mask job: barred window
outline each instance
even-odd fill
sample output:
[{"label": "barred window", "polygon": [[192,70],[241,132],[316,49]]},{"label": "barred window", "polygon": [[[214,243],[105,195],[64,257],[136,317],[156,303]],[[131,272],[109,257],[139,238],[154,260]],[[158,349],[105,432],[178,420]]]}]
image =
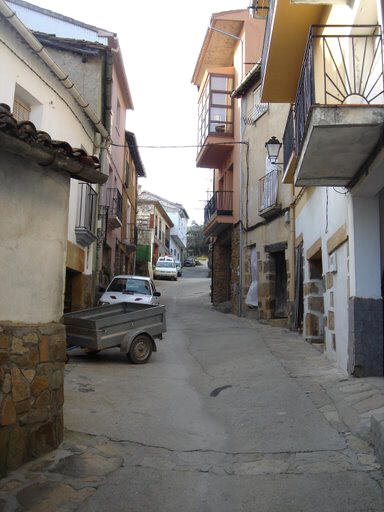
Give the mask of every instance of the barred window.
[{"label": "barred window", "polygon": [[30,116],[31,109],[29,105],[19,99],[15,97],[14,99],[13,110],[13,115],[18,122],[22,121],[26,121],[29,120]]}]

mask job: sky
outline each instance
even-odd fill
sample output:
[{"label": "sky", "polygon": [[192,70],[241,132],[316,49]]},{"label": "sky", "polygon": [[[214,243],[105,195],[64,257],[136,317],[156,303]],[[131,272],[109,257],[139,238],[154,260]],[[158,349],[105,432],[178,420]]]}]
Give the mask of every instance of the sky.
[{"label": "sky", "polygon": [[[193,71],[212,13],[235,9],[245,9],[249,4],[248,0],[194,0],[190,1],[176,0],[111,0],[107,2],[98,0],[28,0],[35,4],[118,34],[128,80],[135,109],[127,112],[126,129],[135,132],[138,145],[195,145],[197,140],[197,88],[191,84]],[[212,170],[195,168],[196,148],[170,149],[147,149],[141,148],[140,152],[147,175],[146,179],[139,180],[143,189],[184,205],[192,222],[203,223],[203,212],[204,204],[212,188]]]}]

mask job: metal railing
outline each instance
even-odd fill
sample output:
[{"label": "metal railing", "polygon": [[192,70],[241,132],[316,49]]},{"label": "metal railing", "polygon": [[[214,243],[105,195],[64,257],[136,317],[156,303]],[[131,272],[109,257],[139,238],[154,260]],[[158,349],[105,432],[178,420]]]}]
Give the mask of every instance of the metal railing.
[{"label": "metal railing", "polygon": [[267,174],[259,180],[259,213],[263,213],[265,211],[273,208],[278,206],[279,173],[278,170],[273,170]]},{"label": "metal railing", "polygon": [[117,188],[113,187],[114,188],[108,188],[106,197],[107,205],[109,208],[108,213],[108,217],[116,216],[122,222],[122,196],[120,192]]},{"label": "metal railing", "polygon": [[243,120],[246,125],[255,125],[257,120],[265,113],[268,111],[269,107],[269,103],[258,103],[253,106],[246,115],[243,116]]},{"label": "metal railing", "polygon": [[209,200],[206,205],[204,209],[204,223],[206,224],[209,220],[214,214],[221,215],[232,215],[233,203],[233,191],[216,191]]},{"label": "metal railing", "polygon": [[295,102],[295,123],[296,149],[299,150],[303,141],[309,111],[312,105],[319,104],[327,105],[346,104],[352,105],[363,104],[383,103],[384,84],[383,73],[382,37],[379,26],[373,25],[313,25],[310,30],[304,56]]},{"label": "metal railing", "polygon": [[97,199],[97,192],[87,183],[79,183],[79,198],[76,222],[76,228],[80,228],[87,229],[90,233],[95,233],[96,223]]},{"label": "metal railing", "polygon": [[283,166],[285,172],[292,154],[295,148],[294,131],[294,112],[291,106],[288,116],[283,137]]}]

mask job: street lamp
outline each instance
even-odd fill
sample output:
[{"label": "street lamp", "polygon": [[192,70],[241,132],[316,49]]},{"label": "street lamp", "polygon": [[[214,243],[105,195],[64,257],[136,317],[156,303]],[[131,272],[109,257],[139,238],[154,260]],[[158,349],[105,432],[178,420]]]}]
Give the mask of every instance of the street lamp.
[{"label": "street lamp", "polygon": [[265,143],[266,151],[267,149],[268,158],[270,162],[276,164],[282,144],[275,136],[273,136]]}]

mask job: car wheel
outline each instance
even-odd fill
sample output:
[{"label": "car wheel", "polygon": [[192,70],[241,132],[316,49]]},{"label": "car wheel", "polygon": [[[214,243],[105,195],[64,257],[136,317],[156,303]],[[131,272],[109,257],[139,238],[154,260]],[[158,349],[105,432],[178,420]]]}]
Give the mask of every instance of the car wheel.
[{"label": "car wheel", "polygon": [[148,362],[151,356],[152,352],[152,341],[148,336],[144,335],[138,335],[132,342],[127,356],[132,363],[137,364],[144,364]]}]

